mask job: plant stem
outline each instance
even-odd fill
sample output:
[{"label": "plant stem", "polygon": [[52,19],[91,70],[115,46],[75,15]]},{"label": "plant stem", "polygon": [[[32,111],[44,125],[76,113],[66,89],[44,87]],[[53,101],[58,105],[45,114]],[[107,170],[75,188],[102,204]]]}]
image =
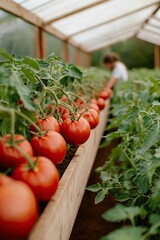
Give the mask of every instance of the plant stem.
[{"label": "plant stem", "polygon": [[33,125],[36,130],[37,130],[41,137],[42,135],[43,137],[43,133],[40,127],[37,126],[32,120],[22,113],[17,111],[16,109],[15,112],[15,113],[23,118],[32,125]]},{"label": "plant stem", "polygon": [[30,157],[26,154],[25,154],[23,150],[15,144],[14,143],[14,148],[20,152],[25,158],[29,167],[29,171],[30,170],[34,169],[35,165],[34,162],[31,161]]}]

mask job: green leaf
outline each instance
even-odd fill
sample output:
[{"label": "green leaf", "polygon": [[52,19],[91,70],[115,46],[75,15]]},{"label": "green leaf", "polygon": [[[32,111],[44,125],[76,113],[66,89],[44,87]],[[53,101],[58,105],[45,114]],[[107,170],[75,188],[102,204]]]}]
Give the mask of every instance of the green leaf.
[{"label": "green leaf", "polygon": [[138,169],[137,170],[137,174],[135,180],[135,182],[139,188],[138,192],[139,191],[141,193],[146,193],[148,191],[149,187],[149,181],[147,173],[148,173],[148,166],[146,165],[142,165],[138,167],[140,168]]},{"label": "green leaf", "polygon": [[103,182],[110,180],[111,178],[111,174],[109,172],[103,171],[100,173],[100,179],[101,177],[102,181],[105,181]]},{"label": "green leaf", "polygon": [[101,191],[100,190],[96,196],[95,200],[95,204],[97,204],[103,201],[106,195],[107,191],[103,189]]},{"label": "green leaf", "polygon": [[154,144],[158,141],[159,137],[160,131],[159,123],[158,122],[154,124],[153,124],[151,128],[147,131],[146,136],[145,136],[142,144],[141,149],[138,149],[137,153],[141,153],[140,154],[146,151]]},{"label": "green leaf", "polygon": [[102,189],[102,185],[99,183],[95,184],[94,184],[87,187],[86,189],[92,192],[96,192]]},{"label": "green leaf", "polygon": [[99,240],[140,240],[143,238],[141,238],[146,229],[145,227],[140,227],[130,226],[126,226],[128,227],[123,227],[112,232],[106,236],[103,237]]},{"label": "green leaf", "polygon": [[6,53],[5,49],[0,49],[0,55],[5,58],[9,60],[13,60],[13,58],[10,54]]},{"label": "green leaf", "polygon": [[156,214],[151,214],[149,217],[149,223],[151,224],[155,224],[159,222],[160,222],[160,214],[158,214],[154,213]]},{"label": "green leaf", "polygon": [[116,139],[120,137],[120,133],[116,131],[116,132],[111,133],[106,135],[105,138],[105,139],[101,144],[99,148],[102,148],[108,146],[113,139]]},{"label": "green leaf", "polygon": [[125,123],[129,123],[133,121],[138,115],[140,111],[140,108],[138,106],[134,106],[128,114],[128,116],[126,120],[125,118]]},{"label": "green leaf", "polygon": [[82,74],[81,70],[76,67],[76,66],[72,64],[68,64],[67,67],[69,74],[69,76],[74,78],[77,79],[81,79],[82,78]]},{"label": "green leaf", "polygon": [[126,207],[120,204],[115,204],[117,205],[113,208],[105,212],[102,216],[106,221],[116,222],[123,221],[128,219],[132,221],[135,216],[140,215],[140,208],[138,207]]},{"label": "green leaf", "polygon": [[156,149],[155,150],[155,154],[153,155],[157,158],[160,158],[160,147]]},{"label": "green leaf", "polygon": [[31,95],[31,91],[29,87],[28,86],[23,84],[23,83],[16,72],[13,72],[12,76],[11,77],[12,88],[13,87],[16,89],[17,93],[19,96],[19,97],[22,101],[25,108],[30,111],[35,111],[36,109],[35,104],[34,106],[33,100]]},{"label": "green leaf", "polygon": [[24,63],[37,70],[41,70],[40,69],[38,62],[34,59],[30,57],[26,56],[23,60]]},{"label": "green leaf", "polygon": [[65,76],[60,79],[60,83],[64,86],[68,86],[70,84],[68,83],[73,83],[74,82],[74,78],[72,76],[72,78],[69,76]]}]

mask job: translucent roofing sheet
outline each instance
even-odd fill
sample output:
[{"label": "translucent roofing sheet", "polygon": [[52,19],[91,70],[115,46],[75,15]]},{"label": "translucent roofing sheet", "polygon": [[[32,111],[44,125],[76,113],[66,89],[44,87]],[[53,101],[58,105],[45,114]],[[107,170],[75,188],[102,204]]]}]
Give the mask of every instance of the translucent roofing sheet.
[{"label": "translucent roofing sheet", "polygon": [[98,24],[102,24],[102,23],[110,21],[116,18],[121,17],[125,15],[146,7],[159,2],[159,0],[122,0],[111,0],[99,5],[83,11],[79,13],[69,16],[58,21],[53,23],[52,26],[60,31],[64,34],[68,36],[75,34],[88,28],[96,26]]},{"label": "translucent roofing sheet", "polygon": [[[25,0],[21,1],[21,4],[23,7],[29,10],[36,15],[41,18],[42,18],[43,21],[48,21],[52,19],[54,20],[55,18],[59,17],[64,14],[69,13],[80,8],[87,6],[93,3],[99,2],[99,0],[89,0],[85,1],[77,0],[28,0],[24,1]],[[20,1],[21,0],[13,0],[16,2]]]},{"label": "translucent roofing sheet", "polygon": [[136,26],[144,22],[152,13],[156,8],[155,6],[152,6],[148,8],[129,15],[127,16],[106,24],[104,24],[100,26],[76,35],[72,37],[71,38],[70,42],[75,41],[73,42],[84,44],[93,40],[94,38],[95,40],[99,39],[105,35],[109,34],[107,35],[113,34],[117,31],[120,31],[124,29],[129,29],[134,26]]},{"label": "translucent roofing sheet", "polygon": [[112,40],[123,37],[127,34],[128,36],[128,33],[132,33],[134,36],[140,27],[141,26],[137,25],[129,29],[124,29],[126,30],[121,29],[120,31],[116,31],[113,33],[109,35],[104,36],[104,37],[97,40],[93,39],[90,43],[89,41],[88,44],[83,45],[83,47],[88,49],[92,48],[92,46],[96,47],[99,44],[107,42],[106,43],[109,41],[110,42]]},{"label": "translucent roofing sheet", "polygon": [[142,29],[142,31],[141,29],[137,35],[137,37],[142,39],[142,37],[144,41],[145,40],[151,42],[151,43],[160,45],[160,34],[156,33],[154,33],[148,30]]},{"label": "translucent roofing sheet", "polygon": [[160,28],[160,20],[153,18],[149,20],[148,23],[158,28]]},{"label": "translucent roofing sheet", "polygon": [[96,46],[92,46],[88,48],[86,49],[91,52],[94,51],[98,50],[103,48],[117,43],[122,41],[126,41],[128,39],[133,37],[134,35],[135,34],[131,31],[126,32],[124,35],[123,35],[106,40],[108,41],[104,41],[100,43],[99,42]]},{"label": "translucent roofing sheet", "polygon": [[155,27],[149,24],[146,24],[143,29],[146,30],[150,31],[151,33],[155,33],[159,34],[159,38],[160,36],[160,28]]},{"label": "translucent roofing sheet", "polygon": [[157,39],[156,37],[156,39],[151,36],[152,35],[148,35],[141,33],[140,32],[137,36],[137,38],[141,39],[142,40],[152,43],[156,45],[160,45],[160,39]]}]

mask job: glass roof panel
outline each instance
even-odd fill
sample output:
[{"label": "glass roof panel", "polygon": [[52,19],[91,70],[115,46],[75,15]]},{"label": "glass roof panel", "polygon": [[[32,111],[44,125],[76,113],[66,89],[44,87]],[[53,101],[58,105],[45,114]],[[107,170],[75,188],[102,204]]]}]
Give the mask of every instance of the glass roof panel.
[{"label": "glass roof panel", "polygon": [[[48,21],[55,18],[59,17],[64,14],[69,13],[80,8],[87,6],[93,3],[99,2],[99,0],[89,0],[85,1],[75,0],[53,0],[47,1],[39,0],[40,4],[35,6],[35,8],[31,11],[34,13],[39,17],[43,19],[44,21]],[[41,4],[41,2],[46,2],[45,4]],[[30,2],[35,2],[32,0],[30,0]],[[39,2],[37,0],[35,1]],[[34,7],[33,3],[32,4]],[[28,5],[29,7],[29,4]]]},{"label": "glass roof panel", "polygon": [[79,13],[73,15],[60,20],[52,24],[52,26],[68,36],[77,33],[86,29],[98,25],[96,24],[101,24],[105,22],[110,21],[114,19],[138,10],[159,2],[159,0],[122,0],[110,0],[112,1],[107,1],[107,2],[83,11]]},{"label": "glass roof panel", "polygon": [[133,32],[126,32],[125,34],[120,36],[116,38],[109,39],[108,41],[105,41],[95,45],[96,46],[91,46],[87,48],[85,49],[91,52],[94,51],[95,51],[99,49],[101,49],[108,46],[115,44],[122,41],[125,41],[130,38],[134,36]]},{"label": "glass roof panel", "polygon": [[145,29],[151,32],[159,34],[159,38],[160,36],[160,28],[158,28],[148,24],[147,23],[144,27],[144,29]]},{"label": "glass roof panel", "polygon": [[76,35],[70,39],[79,43],[84,43],[93,39],[93,38],[97,39],[102,37],[105,34],[111,34],[117,31],[124,29],[126,29],[141,23],[145,21],[155,9],[155,5],[144,10],[142,10],[130,15],[106,24],[104,24],[100,26]]}]

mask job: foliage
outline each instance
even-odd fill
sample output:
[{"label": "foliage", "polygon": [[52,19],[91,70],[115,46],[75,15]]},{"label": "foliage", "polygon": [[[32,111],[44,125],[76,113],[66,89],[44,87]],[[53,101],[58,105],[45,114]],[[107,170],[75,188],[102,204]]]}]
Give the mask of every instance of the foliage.
[{"label": "foliage", "polygon": [[[96,199],[102,191],[104,194],[100,200],[104,199],[105,195],[112,193],[118,201],[124,205],[118,204],[112,209],[103,214],[103,218],[108,221],[130,221],[131,226],[123,227],[102,238],[103,240],[132,239],[139,240],[160,239],[160,146],[160,71],[153,71],[142,69],[136,70],[130,72],[130,79],[127,83],[117,84],[112,100],[111,111],[112,116],[106,129],[108,133],[102,143],[101,147],[107,146],[113,139],[117,138],[120,140],[116,147],[112,149],[111,154],[105,164],[97,169],[100,174],[101,182],[87,188],[94,192],[98,192]],[[128,236],[129,231],[133,233]]]}]

